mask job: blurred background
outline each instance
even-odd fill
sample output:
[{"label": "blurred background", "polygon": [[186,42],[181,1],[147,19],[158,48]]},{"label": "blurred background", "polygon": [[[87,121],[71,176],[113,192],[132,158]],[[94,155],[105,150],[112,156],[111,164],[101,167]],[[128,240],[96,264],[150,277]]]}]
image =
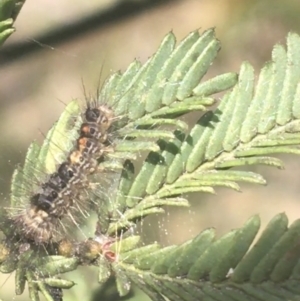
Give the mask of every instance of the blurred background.
[{"label": "blurred background", "polygon": [[[102,81],[114,71],[123,70],[136,58],[144,62],[154,53],[165,35],[172,30],[179,41],[196,28],[202,31],[211,27],[216,27],[217,37],[221,40],[222,48],[207,77],[231,71],[238,71],[242,61],[247,60],[254,65],[258,73],[264,62],[270,59],[272,48],[275,43],[285,43],[285,37],[290,30],[300,34],[300,7],[299,0],[187,0],[183,1],[169,0],[144,1],[140,0],[127,1],[123,0],[80,1],[68,0],[55,1],[49,0],[27,0],[15,23],[16,31],[8,40],[0,52],[0,191],[3,199],[8,198],[10,181],[13,170],[18,163],[23,163],[27,148],[33,140],[42,141],[45,134],[60,115],[66,104],[73,99],[84,97],[82,80],[88,92],[95,93],[98,86],[100,73]],[[144,221],[141,230],[146,242],[158,241],[164,245],[180,243],[195,236],[205,228],[215,227],[219,236],[231,229],[241,226],[251,215],[259,213],[263,228],[276,213],[286,212],[291,222],[299,217],[300,169],[300,158],[293,156],[280,156],[285,162],[285,170],[263,167],[254,167],[253,170],[264,175],[269,184],[265,187],[241,184],[243,193],[217,188],[217,195],[196,194],[190,197],[191,205],[189,209],[168,209],[165,215],[149,218]],[[65,294],[72,300],[101,300],[96,296],[92,299],[91,292],[98,287],[92,271],[84,276],[79,276],[76,287]],[[14,295],[14,276],[0,274],[0,298],[7,300],[27,300],[27,290],[20,298]],[[118,300],[113,290],[102,300]],[[150,300],[138,291],[135,300]],[[83,281],[93,284],[84,288]]]}]

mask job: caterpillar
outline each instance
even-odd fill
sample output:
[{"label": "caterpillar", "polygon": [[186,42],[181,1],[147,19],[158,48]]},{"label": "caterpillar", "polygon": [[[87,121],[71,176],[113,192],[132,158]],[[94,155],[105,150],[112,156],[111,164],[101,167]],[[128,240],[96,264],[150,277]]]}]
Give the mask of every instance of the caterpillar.
[{"label": "caterpillar", "polygon": [[[73,212],[82,211],[80,203],[84,189],[89,187],[89,176],[97,170],[98,162],[108,152],[113,152],[113,147],[109,139],[109,131],[115,118],[113,110],[107,104],[100,104],[95,101],[88,101],[84,112],[80,119],[74,122],[80,123],[78,131],[78,136],[63,162],[57,165],[53,172],[48,175],[46,180],[41,183],[37,190],[30,196],[29,203],[25,209],[21,209],[17,214],[12,213],[10,217],[11,223],[11,227],[15,228],[16,235],[20,240],[37,244],[46,244],[57,240],[60,233],[59,228],[64,226],[63,219],[67,217],[77,224]],[[17,196],[12,193],[12,198]]]}]

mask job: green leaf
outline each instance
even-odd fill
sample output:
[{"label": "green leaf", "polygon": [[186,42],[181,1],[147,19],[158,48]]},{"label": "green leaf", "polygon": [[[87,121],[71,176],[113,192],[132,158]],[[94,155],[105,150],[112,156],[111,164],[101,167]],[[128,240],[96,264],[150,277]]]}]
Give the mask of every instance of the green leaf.
[{"label": "green leaf", "polygon": [[0,47],[3,45],[6,40],[15,30],[13,27],[14,20],[15,20],[25,1],[25,0],[16,1],[14,0],[1,0],[0,3]]},{"label": "green leaf", "polygon": [[[142,289],[146,286],[145,292],[151,297],[155,296],[156,300],[163,296],[173,301],[186,300],[249,300],[293,300],[300,295],[300,291],[296,281],[300,276],[300,269],[294,268],[300,265],[299,239],[300,235],[299,227],[300,220],[295,221],[288,229],[286,214],[279,214],[272,219],[253,247],[250,247],[258,231],[260,222],[258,216],[254,216],[241,228],[230,232],[216,241],[213,230],[207,229],[193,239],[179,246],[171,246],[160,249],[160,251],[148,249],[148,253],[145,258],[133,260],[133,258],[128,262],[120,260],[117,265],[130,280]],[[138,250],[131,251],[138,256]],[[138,281],[143,278],[143,282]]]},{"label": "green leaf", "polygon": [[[248,63],[244,63],[241,67],[237,85],[231,91],[224,95],[216,111],[209,111],[202,116],[187,134],[178,130],[174,131],[174,139],[170,140],[162,137],[157,143],[161,147],[159,151],[150,152],[135,178],[128,182],[126,188],[128,212],[124,211],[123,216],[133,221],[139,216],[145,216],[142,211],[142,207],[137,207],[140,202],[151,203],[152,200],[160,200],[156,205],[152,203],[154,207],[163,205],[176,205],[172,200],[185,193],[203,191],[214,193],[214,187],[221,186],[240,191],[239,181],[265,185],[266,181],[261,175],[247,171],[228,170],[228,168],[257,164],[263,164],[282,168],[283,164],[279,159],[269,156],[273,154],[284,153],[299,154],[300,130],[300,124],[296,117],[298,113],[298,96],[300,77],[300,56],[298,50],[300,46],[300,37],[295,34],[289,34],[287,38],[287,50],[282,46],[276,45],[272,53],[272,62],[267,63],[260,73],[258,83],[254,86],[254,68]],[[234,74],[228,74],[201,84],[197,87],[196,92],[206,96],[206,91],[217,92],[216,83],[220,82],[222,87],[227,87],[234,82],[235,78]],[[214,43],[212,32],[207,30],[202,36],[200,44],[195,43],[193,47],[202,51]],[[169,93],[175,93],[169,85]],[[204,50],[200,56],[206,55]],[[188,58],[186,62],[191,62]]]},{"label": "green leaf", "polygon": [[5,20],[10,18],[12,14],[14,8],[15,2],[16,1],[10,0],[2,0],[0,3],[0,19],[1,23]]},{"label": "green leaf", "polygon": [[0,24],[0,48],[3,45],[6,40],[15,30],[12,26],[13,24],[13,19],[6,19],[8,20],[1,21]]},{"label": "green leaf", "polygon": [[[209,97],[215,93],[229,89],[236,83],[237,77],[233,72],[220,77],[217,77],[206,84],[205,95],[199,93],[199,83],[208,69],[220,48],[220,42],[215,38],[214,29],[206,30],[201,36],[198,32],[193,32],[176,47],[174,33],[169,33],[162,42],[157,52],[142,66],[136,61],[132,63],[124,73],[113,74],[106,82],[99,96],[100,102],[104,100],[113,108],[117,116],[121,116],[114,129],[114,137],[118,138],[115,149],[116,153],[125,150],[129,152],[136,153],[145,149],[139,148],[139,144],[132,144],[132,149],[125,139],[134,138],[140,141],[144,139],[160,139],[171,140],[175,137],[170,130],[154,129],[163,125],[168,125],[174,128],[186,130],[189,126],[185,123],[174,118],[192,111],[204,111],[216,102],[213,98]],[[127,144],[126,148],[122,147],[123,143]]]}]

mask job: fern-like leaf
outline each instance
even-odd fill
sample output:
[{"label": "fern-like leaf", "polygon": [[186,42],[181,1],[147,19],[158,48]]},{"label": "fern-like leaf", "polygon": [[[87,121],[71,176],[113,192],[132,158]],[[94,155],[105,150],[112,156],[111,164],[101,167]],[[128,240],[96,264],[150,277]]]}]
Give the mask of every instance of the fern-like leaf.
[{"label": "fern-like leaf", "polygon": [[[178,197],[185,193],[201,191],[214,193],[214,186],[223,186],[237,190],[241,190],[237,182],[243,181],[251,183],[262,184],[267,183],[262,176],[253,172],[228,169],[237,166],[243,166],[255,164],[264,164],[282,168],[283,164],[279,159],[269,156],[278,153],[288,153],[299,154],[300,130],[299,111],[300,83],[300,57],[299,53],[300,39],[298,35],[292,33],[287,36],[287,51],[280,45],[275,46],[272,55],[272,61],[266,64],[260,73],[257,85],[254,85],[254,71],[250,63],[244,63],[241,68],[238,83],[232,90],[224,96],[216,112],[209,111],[202,116],[186,137],[184,132],[178,130],[174,132],[175,139],[168,141],[162,139],[157,142],[161,151],[150,153],[136,177],[131,179],[131,184],[127,183],[126,190],[119,192],[124,196],[122,202],[129,208],[124,214],[124,220],[133,221],[154,212],[163,205],[187,205],[186,201]],[[111,233],[122,226],[114,224],[110,228]]]},{"label": "fern-like leaf", "polygon": [[[100,101],[104,100],[113,107],[116,114],[122,117],[115,130],[119,139],[116,143],[115,153],[111,154],[112,159],[118,156],[124,158],[124,149],[128,153],[134,153],[145,150],[159,150],[155,142],[156,139],[165,139],[170,140],[175,137],[170,130],[161,129],[162,125],[170,126],[184,130],[188,128],[187,124],[174,118],[192,111],[206,111],[208,106],[214,105],[215,101],[211,96],[215,93],[229,89],[237,82],[237,74],[229,73],[214,78],[209,81],[201,83],[203,77],[220,49],[220,42],[215,38],[214,29],[206,30],[201,36],[196,30],[188,36],[175,48],[176,39],[172,32],[165,37],[156,53],[142,66],[137,61],[133,62],[123,74],[119,73],[114,74],[108,79],[99,96]],[[129,144],[127,138],[139,138],[131,140]],[[142,139],[148,141],[143,144]],[[150,143],[149,138],[154,141]]]},{"label": "fern-like leaf", "polygon": [[300,219],[288,227],[288,220],[285,214],[279,214],[271,220],[253,247],[249,249],[260,227],[260,221],[258,216],[251,217],[242,228],[231,231],[219,239],[215,240],[215,232],[212,228],[205,230],[193,239],[179,246],[171,246],[161,249],[156,245],[149,246],[122,253],[118,264],[113,267],[116,273],[125,273],[131,282],[137,285],[154,300],[164,300],[164,296],[172,301],[211,300],[250,300],[254,301],[267,300],[296,300],[300,294],[299,284],[300,274],[300,250],[299,246],[300,232]]}]

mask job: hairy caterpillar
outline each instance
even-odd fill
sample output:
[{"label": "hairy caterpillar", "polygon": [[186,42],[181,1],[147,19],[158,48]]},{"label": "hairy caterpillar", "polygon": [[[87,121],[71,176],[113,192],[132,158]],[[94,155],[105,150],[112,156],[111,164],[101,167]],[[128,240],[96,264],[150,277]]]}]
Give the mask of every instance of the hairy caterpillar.
[{"label": "hairy caterpillar", "polygon": [[[95,101],[89,101],[84,112],[80,118],[73,120],[75,118],[69,118],[69,123],[76,129],[78,133],[73,145],[63,161],[52,168],[53,172],[47,174],[46,178],[32,194],[29,199],[26,208],[21,208],[18,213],[12,212],[10,219],[17,235],[19,239],[39,244],[52,242],[56,240],[60,233],[59,228],[64,226],[63,219],[67,217],[76,223],[73,212],[82,211],[82,195],[84,191],[89,185],[89,175],[95,172],[98,165],[98,161],[108,152],[112,152],[113,148],[108,138],[110,129],[115,118],[114,113],[108,105],[100,104]],[[71,110],[77,112],[79,107],[75,101],[67,107],[66,111]],[[31,174],[23,170],[23,178],[27,177]],[[12,191],[12,198],[18,198],[18,195]],[[33,179],[25,179],[29,182]]]}]

